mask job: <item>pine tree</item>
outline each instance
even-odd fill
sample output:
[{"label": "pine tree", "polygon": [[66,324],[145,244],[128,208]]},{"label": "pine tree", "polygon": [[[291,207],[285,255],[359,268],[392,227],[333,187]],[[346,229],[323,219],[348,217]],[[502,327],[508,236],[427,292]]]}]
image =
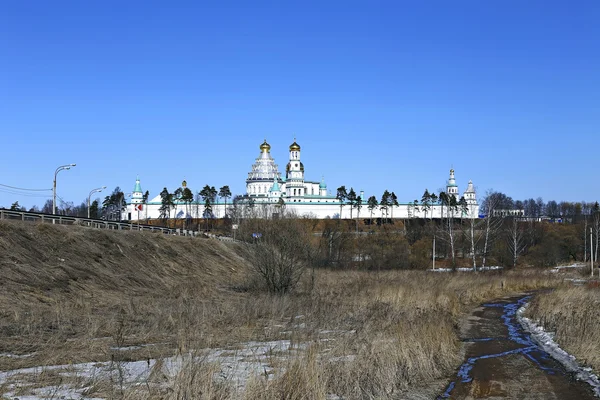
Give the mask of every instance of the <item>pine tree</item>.
[{"label": "pine tree", "polygon": [[357,196],[356,193],[353,188],[351,188],[347,195],[347,199],[350,206],[350,215],[351,219],[353,218],[352,213],[352,211],[355,205]]},{"label": "pine tree", "polygon": [[390,198],[391,194],[388,190],[385,190],[381,198],[380,203],[380,208],[383,210],[381,211],[385,210],[385,217],[387,221],[388,209],[389,205],[390,207],[391,202]]},{"label": "pine tree", "polygon": [[342,219],[342,209],[348,196],[347,193],[345,186],[340,186],[337,190],[336,198],[340,201],[340,213],[339,218]]},{"label": "pine tree", "polygon": [[374,209],[378,206],[378,201],[375,196],[370,196],[367,201],[367,208],[369,209],[370,213],[370,223],[372,226],[372,221],[373,213]]},{"label": "pine tree", "polygon": [[428,190],[429,189],[426,189],[422,196],[421,201],[421,208],[424,212],[425,216],[425,218],[427,218],[427,214],[431,207],[431,196]]},{"label": "pine tree", "polygon": [[229,186],[225,185],[226,186],[221,187],[219,191],[219,197],[223,198],[224,200],[224,217],[227,217],[227,200],[232,194],[230,190]]},{"label": "pine tree", "polygon": [[390,204],[392,208],[391,216],[393,220],[393,211],[394,207],[400,206],[397,200],[397,197],[393,191],[390,195]]}]

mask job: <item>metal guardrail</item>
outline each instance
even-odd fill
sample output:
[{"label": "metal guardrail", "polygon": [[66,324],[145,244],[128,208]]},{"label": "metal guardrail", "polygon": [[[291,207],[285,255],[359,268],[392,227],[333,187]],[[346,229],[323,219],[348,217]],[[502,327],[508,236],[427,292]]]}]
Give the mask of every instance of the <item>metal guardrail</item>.
[{"label": "metal guardrail", "polygon": [[[19,220],[27,222],[42,223],[47,223],[63,225],[67,225],[84,226],[101,229],[124,230],[131,230],[157,232],[174,235],[185,236],[190,236],[194,237],[203,235],[203,233],[198,231],[179,229],[160,227],[149,225],[126,222],[109,221],[94,219],[47,214],[0,209],[0,220]],[[221,238],[211,234],[208,237]]]}]

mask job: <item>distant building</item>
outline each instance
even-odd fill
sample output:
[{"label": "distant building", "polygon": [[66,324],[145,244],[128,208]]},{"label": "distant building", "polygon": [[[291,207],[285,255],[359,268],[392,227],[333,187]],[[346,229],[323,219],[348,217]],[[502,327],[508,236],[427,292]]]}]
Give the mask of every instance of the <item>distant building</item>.
[{"label": "distant building", "polygon": [[[266,140],[259,146],[260,152],[247,176],[246,183],[246,192],[243,202],[237,207],[250,208],[255,215],[266,216],[281,213],[283,209],[293,212],[299,216],[308,216],[321,219],[341,217],[350,218],[350,204],[345,204],[340,209],[340,201],[328,191],[324,178],[320,182],[305,180],[305,167],[301,160],[301,146],[295,141],[289,146],[289,157],[284,176],[280,173],[278,167],[270,153],[271,147]],[[409,218],[441,218],[443,212],[445,218],[448,214],[447,208],[435,203],[426,213],[419,204],[409,203],[401,203],[396,206],[390,206],[385,210],[378,206],[373,211],[373,218],[390,217],[402,219]],[[130,204],[128,204],[126,216],[130,219],[136,219],[139,213],[140,219],[159,218],[161,202],[160,194],[142,205],[143,195],[139,178],[137,178]],[[185,204],[181,201],[176,201],[175,207],[169,213],[169,218],[201,218],[204,208],[202,203]],[[478,217],[479,209],[473,184],[470,180],[463,194],[468,210],[456,212],[455,217]],[[459,189],[456,183],[454,169],[451,169],[446,188],[446,193],[459,199]],[[361,190],[362,208],[359,215],[357,208],[352,211],[352,217],[371,218],[371,212],[367,207],[367,198]],[[224,201],[220,200],[213,205],[213,215],[218,218],[224,217],[226,213]],[[232,207],[232,200],[228,199],[227,208]],[[143,211],[138,211],[141,205]]]},{"label": "distant building", "polygon": [[492,213],[493,218],[494,217],[524,217],[525,213],[524,209],[494,209]]}]

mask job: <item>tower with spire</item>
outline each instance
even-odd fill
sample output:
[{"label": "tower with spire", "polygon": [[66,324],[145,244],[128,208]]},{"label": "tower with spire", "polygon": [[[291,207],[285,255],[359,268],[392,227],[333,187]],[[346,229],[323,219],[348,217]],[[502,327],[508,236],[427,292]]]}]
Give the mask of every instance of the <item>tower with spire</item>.
[{"label": "tower with spire", "polygon": [[277,178],[273,178],[273,183],[269,191],[269,199],[271,202],[276,201],[280,198],[282,194]]},{"label": "tower with spire", "polygon": [[450,169],[450,174],[449,179],[447,183],[446,192],[449,196],[452,195],[458,200],[459,194],[458,190],[458,186],[456,184],[454,169]]},{"label": "tower with spire", "polygon": [[465,191],[463,195],[468,205],[477,205],[476,194],[473,184],[471,180],[469,180],[467,189]]},{"label": "tower with spire", "polygon": [[140,182],[139,175],[136,179],[135,187],[134,188],[131,197],[131,204],[139,204],[143,203],[143,193]]},{"label": "tower with spire", "polygon": [[286,167],[286,191],[287,197],[295,197],[297,198],[302,197],[308,193],[305,192],[304,175],[304,166],[300,160],[300,153],[301,149],[295,140],[289,147],[289,161]]}]

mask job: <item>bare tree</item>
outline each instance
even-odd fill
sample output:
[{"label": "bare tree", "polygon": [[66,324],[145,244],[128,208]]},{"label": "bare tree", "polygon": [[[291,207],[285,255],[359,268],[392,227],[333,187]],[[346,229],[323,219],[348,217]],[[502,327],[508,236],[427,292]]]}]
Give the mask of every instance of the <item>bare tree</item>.
[{"label": "bare tree", "polygon": [[306,267],[312,259],[312,249],[310,241],[311,236],[306,224],[303,224],[301,220],[288,215],[285,219],[257,219],[257,224],[255,229],[261,232],[254,232],[253,241],[250,250],[250,258],[253,269],[268,291],[277,294],[284,294],[293,290],[299,281]]},{"label": "bare tree", "polygon": [[481,208],[484,214],[484,245],[482,257],[482,269],[486,264],[486,258],[488,254],[488,251],[496,237],[499,230],[502,224],[501,218],[495,216],[495,212],[500,206],[501,208],[502,197],[500,193],[491,190],[487,192],[482,204]]},{"label": "bare tree", "polygon": [[442,191],[439,195],[439,200],[443,210],[444,205],[447,211],[446,220],[444,224],[442,211],[442,225],[443,233],[441,236],[450,246],[452,262],[452,267],[456,268],[456,233],[454,217],[458,213],[459,207],[457,199],[453,194],[449,195]]},{"label": "bare tree", "polygon": [[[593,231],[595,238],[595,247],[593,256],[594,262],[598,262],[598,249],[600,238],[600,205],[596,201],[592,209],[593,215],[592,225]],[[589,256],[592,257],[592,255]]]},{"label": "bare tree", "polygon": [[509,221],[506,233],[506,242],[511,254],[513,262],[513,268],[516,267],[518,257],[522,254],[526,247],[525,235],[523,231],[519,225],[517,218],[513,217]]}]

